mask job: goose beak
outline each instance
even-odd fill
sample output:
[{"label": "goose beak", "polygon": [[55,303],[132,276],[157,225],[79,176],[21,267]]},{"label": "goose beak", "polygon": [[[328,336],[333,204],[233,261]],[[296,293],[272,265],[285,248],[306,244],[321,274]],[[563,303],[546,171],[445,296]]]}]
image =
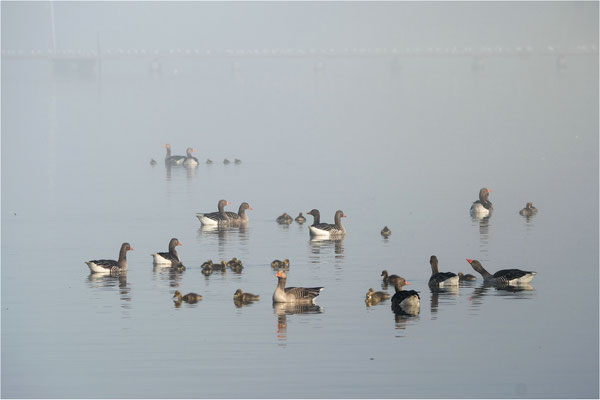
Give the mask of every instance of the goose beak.
[{"label": "goose beak", "polygon": [[411,284],[407,281],[405,281],[405,285],[409,285]]},{"label": "goose beak", "polygon": [[471,264],[473,261],[472,259],[467,259],[465,260]]},{"label": "goose beak", "polygon": [[180,242],[179,241],[177,245],[180,246],[183,244]]},{"label": "goose beak", "polygon": [[278,277],[281,277],[281,271],[277,271],[279,272],[275,275]]}]

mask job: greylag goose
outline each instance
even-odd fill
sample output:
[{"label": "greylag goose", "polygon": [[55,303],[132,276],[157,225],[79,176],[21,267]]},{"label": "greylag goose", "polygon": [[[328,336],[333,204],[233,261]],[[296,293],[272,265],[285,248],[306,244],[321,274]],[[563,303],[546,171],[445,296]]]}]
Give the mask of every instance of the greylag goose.
[{"label": "greylag goose", "polygon": [[125,242],[121,246],[119,253],[118,261],[105,259],[86,261],[85,264],[87,264],[90,269],[91,273],[110,273],[125,272],[127,269],[127,262],[126,255],[127,251],[133,250],[130,244]]},{"label": "greylag goose", "polygon": [[302,214],[302,212],[300,212],[298,216],[295,219],[295,221],[301,224],[303,224],[306,220],[306,219]]},{"label": "greylag goose", "polygon": [[192,152],[193,152],[197,151],[189,146],[186,150],[186,156],[183,162],[183,165],[187,167],[194,167],[199,165],[198,159],[197,158],[192,156]]},{"label": "greylag goose", "polygon": [[277,273],[278,283],[273,295],[273,303],[313,303],[315,297],[317,297],[324,288],[320,287],[307,288],[301,287],[293,287],[285,288],[285,286],[287,275],[285,271],[281,270]]},{"label": "greylag goose", "polygon": [[171,148],[170,144],[166,144],[162,146],[166,148],[166,152],[165,163],[169,165],[182,165],[185,159],[185,156],[177,155],[172,156],[171,153]]},{"label": "greylag goose", "polygon": [[289,259],[284,259],[283,261],[277,260],[272,261],[271,266],[276,269],[279,268],[289,268],[290,263],[289,260]]},{"label": "greylag goose", "polygon": [[432,274],[429,280],[429,286],[437,287],[456,286],[458,285],[459,279],[458,275],[454,273],[450,272],[439,272],[438,267],[438,258],[433,254],[430,258],[430,263],[432,271]]},{"label": "greylag goose", "polygon": [[172,238],[169,243],[168,248],[168,252],[159,252],[152,254],[154,264],[158,265],[162,265],[170,267],[177,267],[181,265],[181,262],[179,258],[177,253],[176,246],[182,245],[177,238]]},{"label": "greylag goose", "polygon": [[309,226],[311,236],[332,237],[344,235],[346,231],[341,222],[341,218],[346,217],[342,210],[338,210],[335,214],[334,220],[334,224],[323,224],[313,225]]},{"label": "greylag goose", "polygon": [[284,212],[283,214],[276,218],[276,221],[281,224],[290,224],[293,220],[291,216]]},{"label": "greylag goose", "polygon": [[537,273],[533,271],[525,271],[518,269],[506,269],[498,271],[492,275],[487,270],[486,271],[478,260],[466,259],[470,264],[474,270],[480,273],[484,279],[485,284],[486,283],[497,285],[515,285],[528,284]]},{"label": "greylag goose", "polygon": [[538,211],[536,207],[534,207],[533,202],[527,202],[525,208],[521,209],[519,212],[520,215],[529,217],[532,216],[538,212],[536,211]]},{"label": "greylag goose", "polygon": [[237,289],[235,293],[234,294],[234,300],[237,300],[243,302],[241,303],[246,303],[259,300],[260,295],[257,295],[249,293],[244,293],[241,289]]},{"label": "greylag goose", "polygon": [[459,281],[475,281],[476,279],[476,277],[474,275],[470,274],[464,274],[461,272],[458,273],[459,279]]},{"label": "greylag goose", "polygon": [[400,278],[399,276],[394,274],[389,276],[387,270],[383,270],[381,274],[383,281],[383,282],[385,285],[392,284],[390,285],[395,285],[396,281]]},{"label": "greylag goose", "polygon": [[320,224],[320,214],[319,210],[315,209],[310,210],[312,211],[307,212],[308,215],[312,215],[314,219],[313,222],[312,226],[316,226]]},{"label": "greylag goose", "polygon": [[225,206],[231,204],[227,201],[222,199],[218,203],[218,211],[210,213],[197,213],[196,216],[200,221],[202,225],[221,225],[229,223],[229,218],[224,210]]},{"label": "greylag goose", "polygon": [[406,291],[402,290],[403,286],[411,284],[403,279],[405,278],[399,277],[395,284],[395,293],[392,297],[392,309],[396,312],[402,312],[410,314],[418,314],[420,309],[420,298],[418,292],[413,290]]},{"label": "greylag goose", "polygon": [[174,294],[173,298],[180,302],[184,301],[188,303],[195,303],[199,301],[203,298],[201,295],[191,292],[187,294],[182,296],[182,294],[180,291],[176,291]]},{"label": "greylag goose", "polygon": [[373,288],[370,288],[366,294],[366,302],[373,304],[376,304],[380,302],[390,298],[389,294],[382,291],[379,291],[375,292]]},{"label": "greylag goose", "polygon": [[491,201],[489,201],[489,196],[490,190],[486,188],[481,188],[479,194],[479,200],[476,200],[472,205],[470,209],[471,215],[478,217],[484,217],[490,215],[493,210],[493,207]]},{"label": "greylag goose", "polygon": [[247,202],[242,202],[238,210],[238,213],[230,212],[225,212],[226,215],[229,219],[230,223],[235,224],[244,224],[248,222],[248,216],[247,216],[245,211],[248,210],[253,210],[249,205]]},{"label": "greylag goose", "polygon": [[387,226],[383,226],[385,227],[381,230],[381,235],[387,238],[387,237],[391,235],[391,231]]}]

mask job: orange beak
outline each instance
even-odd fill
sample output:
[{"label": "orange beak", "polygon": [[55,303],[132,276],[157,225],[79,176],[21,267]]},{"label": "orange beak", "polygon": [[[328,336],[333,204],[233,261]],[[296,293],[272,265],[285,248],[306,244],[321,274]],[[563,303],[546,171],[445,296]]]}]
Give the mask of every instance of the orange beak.
[{"label": "orange beak", "polygon": [[178,246],[181,246],[183,244],[180,242],[178,242]]},{"label": "orange beak", "polygon": [[472,259],[468,259],[468,258],[465,260],[471,264],[473,260]]},{"label": "orange beak", "polygon": [[130,251],[134,250],[132,249],[134,248],[130,246]]},{"label": "orange beak", "polygon": [[281,271],[277,271],[279,272],[275,275],[278,277],[281,277]]},{"label": "orange beak", "polygon": [[407,281],[405,281],[406,286],[407,285],[409,285],[411,284]]}]

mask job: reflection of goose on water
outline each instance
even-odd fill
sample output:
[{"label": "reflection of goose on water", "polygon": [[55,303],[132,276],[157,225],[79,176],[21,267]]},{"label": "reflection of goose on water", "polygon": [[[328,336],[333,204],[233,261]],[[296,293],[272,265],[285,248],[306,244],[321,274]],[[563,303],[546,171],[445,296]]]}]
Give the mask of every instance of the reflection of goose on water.
[{"label": "reflection of goose on water", "polygon": [[229,218],[224,210],[225,206],[231,203],[223,199],[218,201],[218,211],[209,213],[197,213],[196,216],[200,221],[202,225],[221,225],[229,223]]},{"label": "reflection of goose on water", "polygon": [[471,215],[478,218],[482,218],[490,215],[493,210],[493,207],[491,201],[489,201],[489,196],[490,190],[486,188],[481,188],[479,194],[479,200],[476,200],[472,205],[470,209]]},{"label": "reflection of goose on water", "polygon": [[480,262],[476,260],[467,259],[475,271],[479,272],[484,279],[485,283],[496,285],[517,285],[526,284],[530,282],[537,273],[533,271],[525,271],[518,269],[506,269],[498,271],[492,275],[488,271],[484,269]]},{"label": "reflection of goose on water", "polygon": [[93,273],[114,273],[123,272],[127,270],[127,262],[126,255],[127,251],[133,250],[129,243],[124,242],[121,246],[118,261],[106,259],[93,260],[85,262]]},{"label": "reflection of goose on water", "polygon": [[273,303],[296,303],[300,304],[305,303],[313,303],[316,296],[317,297],[324,288],[322,287],[313,287],[309,288],[299,287],[293,287],[285,288],[287,276],[286,271],[281,270],[277,273],[278,283],[273,295]]},{"label": "reflection of goose on water", "polygon": [[182,245],[177,238],[172,238],[169,243],[168,248],[168,252],[159,252],[152,254],[154,264],[159,266],[170,267],[176,267],[182,264],[180,260],[177,252],[176,247]]},{"label": "reflection of goose on water", "polygon": [[432,271],[432,274],[429,280],[429,286],[432,287],[458,286],[459,281],[459,277],[455,273],[449,272],[439,272],[438,267],[438,258],[433,254],[430,258],[430,263]]}]

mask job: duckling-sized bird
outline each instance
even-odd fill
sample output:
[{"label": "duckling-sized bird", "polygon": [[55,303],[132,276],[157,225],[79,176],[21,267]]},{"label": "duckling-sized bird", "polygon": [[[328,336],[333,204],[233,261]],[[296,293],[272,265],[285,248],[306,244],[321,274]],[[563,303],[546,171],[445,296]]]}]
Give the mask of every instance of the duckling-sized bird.
[{"label": "duckling-sized bird", "polygon": [[386,238],[390,236],[391,235],[391,231],[387,226],[383,226],[385,227],[381,230],[381,235],[385,237]]},{"label": "duckling-sized bird", "polygon": [[246,303],[259,300],[260,295],[257,295],[249,293],[244,293],[241,289],[237,289],[235,293],[234,294],[234,300],[237,300]]},{"label": "duckling-sized bird", "polygon": [[225,165],[230,164],[230,162],[227,158],[223,160],[223,162]]},{"label": "duckling-sized bird", "polygon": [[308,304],[314,303],[314,300],[324,288],[320,287],[305,288],[303,287],[293,287],[285,288],[287,276],[285,270],[281,270],[277,273],[278,283],[273,295],[273,303],[285,303]]},{"label": "duckling-sized bird", "polygon": [[520,215],[528,217],[532,216],[538,212],[536,211],[538,211],[536,207],[534,207],[533,202],[527,202],[525,208],[521,209],[519,212]]},{"label": "duckling-sized bird", "polygon": [[173,297],[174,301],[178,301],[179,302],[184,301],[191,304],[195,303],[199,301],[203,298],[201,295],[191,292],[187,294],[182,296],[182,294],[180,291],[176,291]]},{"label": "duckling-sized bird", "polygon": [[241,262],[238,263],[234,263],[229,265],[230,268],[232,272],[240,274],[244,268]]},{"label": "duckling-sized bird", "polygon": [[459,277],[455,273],[449,272],[439,272],[438,267],[438,258],[433,254],[430,258],[430,263],[432,271],[432,274],[429,280],[429,287],[438,287],[457,286],[459,281]]},{"label": "duckling-sized bird", "polygon": [[172,267],[178,267],[182,264],[178,256],[176,248],[177,246],[181,246],[183,244],[176,238],[172,238],[169,243],[168,248],[168,252],[159,252],[152,254],[153,259],[153,263],[159,266]]},{"label": "duckling-sized bird", "polygon": [[390,285],[395,285],[396,281],[400,278],[399,276],[394,274],[389,276],[387,270],[383,270],[381,274],[383,281],[383,282],[385,285],[392,284]]},{"label": "duckling-sized bird", "polygon": [[301,224],[303,224],[306,220],[306,219],[302,214],[302,212],[300,212],[298,216],[295,219],[295,221]]},{"label": "duckling-sized bird", "polygon": [[117,261],[113,260],[105,259],[86,261],[85,264],[87,264],[89,268],[92,273],[118,273],[127,271],[127,262],[126,255],[127,251],[132,251],[133,249],[129,243],[125,242],[120,246],[119,256]]},{"label": "duckling-sized bird", "polygon": [[480,273],[484,279],[485,283],[503,286],[504,285],[515,285],[528,284],[537,273],[533,271],[525,271],[518,269],[505,269],[498,271],[492,275],[487,270],[486,271],[478,260],[466,259],[470,264],[474,270]]},{"label": "duckling-sized bird", "polygon": [[284,212],[283,214],[278,217],[277,216],[276,222],[280,223],[281,224],[291,224],[293,220],[291,216]]},{"label": "duckling-sized bird", "polygon": [[236,158],[235,157],[234,163],[239,165],[240,163],[241,165],[242,161],[240,159]]},{"label": "duckling-sized bird", "polygon": [[366,302],[373,304],[376,304],[380,302],[390,298],[389,294],[382,291],[379,291],[375,292],[373,288],[370,288],[366,294]]},{"label": "duckling-sized bird", "polygon": [[211,159],[207,159],[206,162],[206,164],[213,164],[213,161]]},{"label": "duckling-sized bird", "polygon": [[400,312],[409,314],[414,315],[418,314],[420,310],[420,298],[418,292],[413,290],[406,291],[402,290],[404,285],[409,285],[411,284],[404,279],[405,278],[399,277],[394,284],[396,293],[392,297],[392,310],[395,312]]},{"label": "duckling-sized bird", "polygon": [[458,273],[459,279],[459,281],[475,281],[476,279],[477,278],[473,275],[469,274],[464,274],[461,272]]},{"label": "duckling-sized bird", "polygon": [[289,268],[290,263],[288,258],[287,260],[287,258],[282,261],[278,260],[276,260],[272,261],[271,265],[273,269],[282,268]]},{"label": "duckling-sized bird", "polygon": [[489,201],[489,194],[492,191],[486,188],[481,188],[479,194],[479,200],[476,200],[472,205],[470,209],[470,213],[475,217],[485,217],[490,215],[493,210],[493,207],[491,201]]},{"label": "duckling-sized bird", "polygon": [[234,268],[238,268],[239,267],[240,269],[243,268],[243,264],[241,260],[240,260],[235,257],[234,257],[229,261],[227,262],[227,266],[234,270]]},{"label": "duckling-sized bird", "polygon": [[206,276],[212,274],[213,270],[213,264],[212,260],[208,260],[201,265],[202,270],[200,271]]},{"label": "duckling-sized bird", "polygon": [[157,161],[152,158],[150,161],[150,164],[151,166],[155,166],[157,163]]},{"label": "duckling-sized bird", "polygon": [[221,260],[221,262],[217,264],[213,264],[212,266],[212,270],[214,271],[217,271],[226,272],[227,265],[225,260]]}]

